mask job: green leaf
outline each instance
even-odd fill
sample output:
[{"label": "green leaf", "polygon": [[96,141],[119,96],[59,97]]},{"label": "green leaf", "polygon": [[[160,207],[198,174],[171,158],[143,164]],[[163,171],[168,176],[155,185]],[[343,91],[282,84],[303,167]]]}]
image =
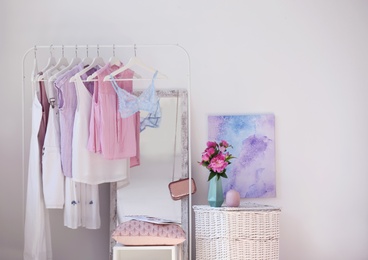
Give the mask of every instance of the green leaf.
[{"label": "green leaf", "polygon": [[205,167],[207,167],[209,164],[209,162],[203,162],[202,166],[203,165]]},{"label": "green leaf", "polygon": [[216,174],[216,173],[211,171],[209,177],[208,176],[208,181],[209,181],[218,174]]}]

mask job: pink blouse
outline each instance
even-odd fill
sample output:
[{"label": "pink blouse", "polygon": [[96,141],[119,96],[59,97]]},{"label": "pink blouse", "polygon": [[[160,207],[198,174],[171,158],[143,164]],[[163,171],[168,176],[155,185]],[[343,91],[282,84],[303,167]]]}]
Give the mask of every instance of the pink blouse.
[{"label": "pink blouse", "polygon": [[[127,118],[121,118],[118,109],[118,102],[117,95],[110,81],[103,81],[104,77],[110,74],[119,67],[115,66],[110,67],[108,62],[104,67],[97,71],[97,81],[95,82],[92,102],[90,124],[90,130],[88,142],[88,148],[91,152],[100,153],[106,159],[112,160],[117,159],[130,158],[130,167],[136,166],[140,164],[139,137],[140,137],[139,122],[140,116],[138,112]],[[131,93],[132,91],[132,81],[118,81],[118,86]],[[129,70],[124,70],[118,78],[133,78],[133,71]]]}]

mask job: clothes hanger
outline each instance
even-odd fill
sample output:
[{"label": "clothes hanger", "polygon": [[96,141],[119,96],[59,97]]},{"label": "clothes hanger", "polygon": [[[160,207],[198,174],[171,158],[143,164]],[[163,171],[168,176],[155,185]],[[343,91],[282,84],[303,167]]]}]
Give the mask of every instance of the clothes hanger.
[{"label": "clothes hanger", "polygon": [[[114,77],[126,70],[130,68],[135,65],[136,65],[152,73],[158,72],[157,74],[157,78],[162,79],[167,79],[168,77],[156,69],[152,67],[147,65],[136,56],[136,45],[134,45],[134,51],[135,55],[129,60],[127,64],[120,68],[116,70],[110,74],[106,76],[105,76],[103,81],[109,81],[111,80],[110,77]],[[140,77],[141,78],[137,77],[142,80],[147,80]],[[119,80],[123,80],[125,79],[121,79]],[[152,78],[148,79],[151,80],[151,79]]]},{"label": "clothes hanger", "polygon": [[32,93],[39,92],[39,90],[40,88],[37,80],[39,75],[38,73],[39,73],[37,61],[37,48],[35,44],[34,49],[34,64],[31,76],[32,88]]},{"label": "clothes hanger", "polygon": [[56,59],[53,55],[52,49],[53,51],[53,45],[50,45],[49,52],[50,50],[50,55],[47,63],[45,67],[38,72],[42,72],[41,74],[35,75],[34,80],[35,81],[41,81],[44,79],[40,79],[43,73],[52,67],[56,65]]},{"label": "clothes hanger", "polygon": [[113,55],[110,57],[109,62],[110,67],[115,65],[116,66],[121,66],[122,64],[119,58],[116,57],[115,52],[115,44],[113,44]]},{"label": "clothes hanger", "polygon": [[38,68],[37,59],[37,48],[35,44],[34,49],[34,63],[33,70],[31,76],[31,80],[32,82],[35,81],[36,78],[39,72]]},{"label": "clothes hanger", "polygon": [[[111,67],[115,65],[120,67],[122,64],[122,62],[116,57],[115,52],[115,44],[113,44],[113,55],[109,60],[109,66]],[[87,77],[86,81],[95,81],[95,79],[98,74],[99,73],[95,72],[93,74]],[[143,78],[137,73],[135,71],[133,77],[138,78]]]},{"label": "clothes hanger", "polygon": [[64,53],[64,46],[62,46],[62,55],[61,57],[56,64],[45,71],[43,71],[43,75],[41,75],[38,79],[38,81],[44,80],[45,78],[45,74],[53,75],[52,74],[53,72],[58,71],[59,71],[64,67],[68,66],[69,63],[67,59],[65,58]]},{"label": "clothes hanger", "polygon": [[[113,44],[113,55],[109,60],[109,66],[114,66],[112,65],[121,66],[122,63],[121,62],[116,56],[115,53],[115,44]],[[94,81],[96,76],[97,76],[97,72],[94,72],[93,74],[87,77],[86,81]]]},{"label": "clothes hanger", "polygon": [[100,57],[99,52],[99,45],[97,45],[97,57],[95,57],[89,65],[79,72],[73,76],[70,80],[70,82],[71,82],[75,81],[76,77],[81,77],[79,76],[83,75],[91,69],[97,66],[103,67],[104,65],[105,67],[105,63],[102,57]]},{"label": "clothes hanger", "polygon": [[[113,44],[113,55],[109,60],[109,66],[114,66],[112,65],[121,66],[122,63],[121,62],[116,56],[115,53],[115,44]],[[94,81],[95,77],[97,76],[97,72],[94,72],[93,74],[87,77],[86,81]]]},{"label": "clothes hanger", "polygon": [[89,52],[88,43],[86,46],[86,56],[82,61],[83,65],[86,66],[92,63],[93,59],[92,61],[92,58],[89,57]]},{"label": "clothes hanger", "polygon": [[43,69],[39,70],[42,72],[45,72],[47,70],[51,68],[51,67],[56,65],[56,59],[53,55],[52,50],[52,46],[54,45],[50,45],[50,50],[49,48],[50,54],[48,61],[46,65]]},{"label": "clothes hanger", "polygon": [[66,72],[70,70],[77,65],[82,61],[81,58],[78,57],[78,48],[76,44],[75,49],[75,56],[71,61],[66,67],[62,69],[54,75],[50,77],[49,81],[53,81],[57,79],[60,76]]}]

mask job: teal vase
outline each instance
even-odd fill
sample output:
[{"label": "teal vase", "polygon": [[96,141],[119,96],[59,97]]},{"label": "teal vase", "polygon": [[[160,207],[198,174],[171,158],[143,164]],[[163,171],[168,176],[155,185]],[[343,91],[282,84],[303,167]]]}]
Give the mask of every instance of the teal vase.
[{"label": "teal vase", "polygon": [[221,207],[224,201],[223,190],[222,185],[222,181],[220,177],[218,180],[217,176],[215,176],[209,181],[208,198],[208,202],[211,207]]}]

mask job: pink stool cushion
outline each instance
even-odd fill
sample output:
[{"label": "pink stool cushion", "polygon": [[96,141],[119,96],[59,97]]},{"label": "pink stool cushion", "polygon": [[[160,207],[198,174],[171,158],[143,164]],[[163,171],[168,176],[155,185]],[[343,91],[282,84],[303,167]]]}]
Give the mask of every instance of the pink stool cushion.
[{"label": "pink stool cushion", "polygon": [[186,239],[185,233],[181,226],[177,224],[159,224],[151,223],[143,221],[135,220],[129,220],[131,221],[124,222],[119,225],[112,234],[112,238],[118,242],[124,245],[176,245],[181,243],[185,241]]}]

